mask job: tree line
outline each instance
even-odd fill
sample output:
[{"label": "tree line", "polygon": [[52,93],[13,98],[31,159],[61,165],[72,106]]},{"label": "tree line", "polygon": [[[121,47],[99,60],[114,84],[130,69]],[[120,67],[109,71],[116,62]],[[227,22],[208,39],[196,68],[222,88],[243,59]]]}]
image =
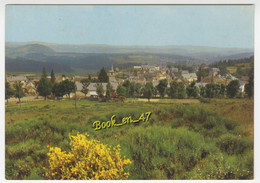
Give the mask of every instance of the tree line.
[{"label": "tree line", "polygon": [[[227,69],[227,67],[234,66],[238,67],[237,68],[237,70],[235,74],[234,75],[239,78],[242,76],[247,76],[251,71],[254,66],[254,56],[252,56],[248,58],[237,59],[221,60],[217,62],[212,64],[211,67],[216,67],[220,69],[220,73],[221,75],[225,75],[229,73]],[[245,63],[249,63],[251,68],[243,68],[243,67]],[[237,64],[243,64],[239,66]]]},{"label": "tree line", "polygon": [[[197,98],[201,97],[208,98],[222,98],[226,97],[231,98],[239,97],[239,89],[240,85],[238,80],[232,80],[228,85],[212,83],[209,83],[204,86],[198,87],[195,82],[190,83],[187,87],[181,82],[173,81],[169,83],[165,78],[164,80],[160,80],[158,85],[153,86],[152,82],[147,82],[144,87],[139,83],[129,82],[131,81],[126,80],[122,85],[118,85],[117,89],[117,93],[119,96],[130,97],[130,98],[141,97],[147,98],[149,100],[154,97],[160,96],[160,98],[164,98],[167,94],[169,98],[174,99]],[[250,85],[250,81],[245,87],[245,92],[248,97],[252,97],[253,85]]]}]

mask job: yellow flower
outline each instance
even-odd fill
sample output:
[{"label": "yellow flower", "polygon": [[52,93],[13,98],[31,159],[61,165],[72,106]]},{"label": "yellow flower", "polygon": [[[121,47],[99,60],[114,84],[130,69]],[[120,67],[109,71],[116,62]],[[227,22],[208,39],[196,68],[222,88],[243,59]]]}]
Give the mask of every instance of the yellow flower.
[{"label": "yellow flower", "polygon": [[120,156],[120,144],[112,148],[112,149],[108,146],[103,144],[96,140],[87,140],[88,134],[83,135],[78,133],[76,136],[72,136],[69,134],[71,148],[70,152],[63,151],[58,147],[49,147],[49,153],[47,153],[49,160],[49,166],[46,170],[45,176],[49,179],[89,179],[93,180],[104,179],[127,179],[129,175],[124,169],[125,166],[131,164],[131,161],[124,156],[122,159]]}]

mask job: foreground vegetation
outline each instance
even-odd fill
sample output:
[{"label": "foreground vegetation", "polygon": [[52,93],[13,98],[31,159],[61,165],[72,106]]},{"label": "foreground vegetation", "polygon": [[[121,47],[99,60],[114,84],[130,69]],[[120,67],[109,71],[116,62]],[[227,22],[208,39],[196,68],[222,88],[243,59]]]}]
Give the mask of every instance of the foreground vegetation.
[{"label": "foreground vegetation", "polygon": [[[42,179],[51,178],[45,176],[46,170],[43,168],[49,168],[48,157],[49,147],[60,147],[62,151],[70,152],[70,135],[89,133],[89,139],[98,140],[103,144],[107,144],[113,147],[121,145],[121,156],[129,159],[132,163],[124,168],[130,174],[128,179],[253,179],[254,156],[253,151],[253,100],[243,99],[223,99],[213,100],[201,103],[197,100],[191,100],[187,103],[169,99],[165,100],[160,99],[156,102],[150,102],[135,100],[127,100],[123,103],[109,102],[105,103],[85,100],[78,101],[76,109],[72,100],[54,101],[37,101],[6,105],[6,166],[6,179]],[[130,116],[137,120],[142,112],[153,112],[148,122],[131,123],[123,126],[104,129],[96,131],[92,126],[94,121],[107,121],[115,114],[117,123],[121,122],[122,118]],[[243,108],[243,116],[240,109]]]}]

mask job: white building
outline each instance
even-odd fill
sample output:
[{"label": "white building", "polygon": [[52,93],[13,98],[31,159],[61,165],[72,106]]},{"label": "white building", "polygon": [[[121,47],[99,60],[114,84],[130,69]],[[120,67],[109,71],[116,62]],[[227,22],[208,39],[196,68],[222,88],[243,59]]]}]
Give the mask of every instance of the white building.
[{"label": "white building", "polygon": [[190,82],[192,82],[197,80],[197,76],[196,73],[191,73],[187,74],[182,74],[182,77]]}]

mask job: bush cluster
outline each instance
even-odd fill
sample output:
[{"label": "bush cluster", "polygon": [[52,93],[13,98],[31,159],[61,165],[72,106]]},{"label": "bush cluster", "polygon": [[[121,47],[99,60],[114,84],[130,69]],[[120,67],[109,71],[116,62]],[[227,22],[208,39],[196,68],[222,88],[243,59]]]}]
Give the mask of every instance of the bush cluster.
[{"label": "bush cluster", "polygon": [[123,179],[127,179],[130,174],[125,172],[124,167],[132,162],[125,157],[121,158],[120,153],[120,145],[112,148],[99,142],[95,140],[88,140],[87,137],[88,135],[77,134],[76,136],[70,136],[70,144],[71,148],[69,152],[63,151],[58,147],[50,147],[48,155],[49,161],[49,166],[46,170],[45,176],[49,179],[66,180],[100,180]]}]

